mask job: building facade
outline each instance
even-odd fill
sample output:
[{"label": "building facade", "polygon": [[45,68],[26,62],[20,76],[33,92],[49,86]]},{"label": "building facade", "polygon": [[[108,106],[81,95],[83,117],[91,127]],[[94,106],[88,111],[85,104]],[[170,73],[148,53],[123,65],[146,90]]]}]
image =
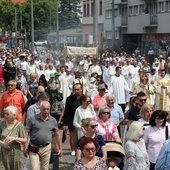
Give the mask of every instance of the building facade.
[{"label": "building facade", "polygon": [[[95,15],[94,6],[93,0],[83,0],[82,5],[82,22],[83,40],[83,45],[86,46],[93,46],[93,16]],[[98,21],[97,20],[98,24],[97,31],[98,42],[97,42],[100,49],[102,47],[103,39],[103,0],[97,0],[97,12],[96,10]]]},{"label": "building facade", "polygon": [[[138,46],[143,54],[146,54],[151,46],[156,52],[158,55],[158,50],[165,54],[166,47],[170,45],[170,24],[169,20],[170,16],[170,0],[104,0],[100,0],[99,3],[98,13],[103,15],[99,15],[98,22],[98,39],[101,45],[100,47],[103,48],[102,45],[105,41],[105,46],[104,48],[108,48],[112,49],[112,40],[114,37],[115,43],[115,49],[123,45],[128,52],[128,53],[132,53]],[[83,1],[83,16],[82,20],[83,30],[83,42],[87,42],[89,35],[93,35],[93,15],[90,5],[94,2],[90,0],[85,0],[87,1]],[[114,3],[114,11],[112,11],[112,3]],[[102,8],[102,13],[100,10],[100,4]],[[112,34],[112,30],[114,30],[114,34]],[[114,23],[112,22],[114,17]]]}]

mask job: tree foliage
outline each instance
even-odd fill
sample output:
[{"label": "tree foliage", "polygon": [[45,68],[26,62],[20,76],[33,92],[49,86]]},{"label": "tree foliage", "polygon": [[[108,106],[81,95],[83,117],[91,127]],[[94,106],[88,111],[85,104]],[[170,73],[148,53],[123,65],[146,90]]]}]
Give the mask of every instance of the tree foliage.
[{"label": "tree foliage", "polygon": [[60,6],[61,4],[60,9],[61,13],[59,13],[59,23],[60,29],[67,29],[80,27],[81,21],[80,23],[80,19],[81,9],[80,11],[81,6],[79,5],[80,1],[78,0],[60,0]]},{"label": "tree foliage", "polygon": [[[56,16],[57,18],[56,11],[57,3],[59,3],[58,7],[59,15],[58,13],[59,19],[59,26],[60,30],[74,28],[76,28],[80,26],[80,19],[79,15],[81,14],[79,3],[80,3],[80,0],[33,0],[34,12],[34,21],[35,37],[40,38],[39,36],[47,36],[45,35],[51,31],[49,30],[55,31],[56,29]],[[23,4],[15,3],[15,4],[11,1],[0,0],[0,10],[1,14],[0,21],[0,26],[2,30],[12,32],[15,28],[15,7],[17,11],[17,24],[19,29],[21,26],[20,17],[20,12],[22,9],[22,19],[23,29],[25,29],[28,31],[32,30],[31,29],[31,7],[30,0]]]}]

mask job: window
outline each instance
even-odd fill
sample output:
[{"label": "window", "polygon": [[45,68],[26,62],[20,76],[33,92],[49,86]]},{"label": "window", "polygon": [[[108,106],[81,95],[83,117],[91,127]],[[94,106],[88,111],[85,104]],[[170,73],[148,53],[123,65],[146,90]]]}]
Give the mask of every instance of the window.
[{"label": "window", "polygon": [[144,9],[145,11],[144,6],[143,4],[139,6],[139,14],[144,14],[145,13]]},{"label": "window", "polygon": [[112,18],[112,10],[106,10],[106,17],[107,19]]},{"label": "window", "polygon": [[118,9],[115,9],[114,14],[115,12],[115,17],[119,16],[118,15]]},{"label": "window", "polygon": [[93,9],[94,11],[93,7],[94,9],[93,3],[92,1],[91,6],[91,16],[93,16]]},{"label": "window", "polygon": [[117,31],[119,30],[115,31],[115,39],[119,39],[119,31]]},{"label": "window", "polygon": [[102,0],[100,0],[99,5],[99,15],[102,15]]},{"label": "window", "polygon": [[159,12],[164,12],[165,10],[165,5],[164,4],[166,3],[162,2],[159,2]]},{"label": "window", "polygon": [[84,15],[82,16],[86,17],[86,4],[84,4],[83,7],[83,11]]},{"label": "window", "polygon": [[87,16],[89,16],[89,3],[87,3]]},{"label": "window", "polygon": [[106,31],[106,38],[108,39],[112,39],[112,31]]},{"label": "window", "polygon": [[166,4],[167,11],[170,11],[170,1],[167,1]]},{"label": "window", "polygon": [[133,6],[130,6],[129,9],[129,15],[133,15]]},{"label": "window", "polygon": [[134,6],[134,15],[138,15],[139,11],[138,13],[138,6],[136,6],[138,5]]}]

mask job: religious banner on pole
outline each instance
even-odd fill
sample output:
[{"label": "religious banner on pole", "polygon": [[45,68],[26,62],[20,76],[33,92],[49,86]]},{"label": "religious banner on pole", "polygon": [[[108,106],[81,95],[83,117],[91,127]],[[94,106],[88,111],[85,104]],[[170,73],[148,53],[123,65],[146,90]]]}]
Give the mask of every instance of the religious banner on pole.
[{"label": "religious banner on pole", "polygon": [[68,46],[63,47],[65,48],[65,51],[66,55],[93,55],[91,56],[97,55],[98,51],[98,48],[96,47],[78,47]]}]

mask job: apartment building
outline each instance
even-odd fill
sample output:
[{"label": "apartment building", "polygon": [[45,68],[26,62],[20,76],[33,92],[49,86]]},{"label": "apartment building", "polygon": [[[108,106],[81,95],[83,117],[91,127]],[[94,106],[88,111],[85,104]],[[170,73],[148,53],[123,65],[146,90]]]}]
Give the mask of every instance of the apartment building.
[{"label": "apartment building", "polygon": [[[115,47],[119,47],[122,44],[126,49],[130,53],[134,51],[137,46],[141,49],[141,52],[146,54],[151,46],[156,52],[160,48],[165,49],[170,43],[170,0],[114,0],[114,13],[112,10],[112,4],[113,0],[99,0],[98,23],[99,24],[98,29],[98,41],[100,41],[100,44],[103,44],[103,37],[106,38],[106,47],[112,48],[112,30],[114,30]],[[87,1],[83,1],[83,16],[82,23],[83,27],[84,41],[88,43],[88,37],[93,34],[93,11],[89,9],[93,9],[89,6],[94,2],[90,0],[85,0]],[[114,24],[111,22],[114,17]],[[102,9],[100,9],[100,4],[101,6]]]},{"label": "apartment building", "polygon": [[[83,38],[83,42],[84,46],[92,46],[93,44],[93,21],[94,11],[93,0],[83,0],[82,7],[83,12],[82,17],[82,24]],[[99,48],[101,48],[103,39],[103,0],[98,0],[97,6],[98,12],[97,10],[98,22],[97,34],[98,40],[98,44]]]}]

